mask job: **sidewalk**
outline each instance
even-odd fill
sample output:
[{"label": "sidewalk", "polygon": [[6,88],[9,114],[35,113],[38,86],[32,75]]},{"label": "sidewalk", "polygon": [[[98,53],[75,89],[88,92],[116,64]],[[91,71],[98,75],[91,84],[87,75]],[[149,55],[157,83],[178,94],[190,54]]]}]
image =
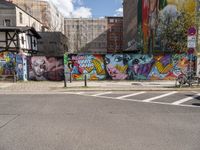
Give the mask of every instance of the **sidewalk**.
[{"label": "sidewalk", "polygon": [[4,94],[14,93],[18,94],[19,93],[49,93],[71,92],[84,91],[191,91],[195,90],[196,91],[200,91],[200,87],[194,87],[196,86],[191,87],[191,88],[187,86],[182,88],[179,88],[175,87],[175,81],[87,81],[87,87],[84,87],[84,81],[74,81],[71,83],[67,82],[67,86],[68,87],[64,88],[64,81],[60,82],[40,81],[30,81],[26,82],[20,82],[14,83],[4,82],[0,82],[0,92],[1,94],[6,93]]}]

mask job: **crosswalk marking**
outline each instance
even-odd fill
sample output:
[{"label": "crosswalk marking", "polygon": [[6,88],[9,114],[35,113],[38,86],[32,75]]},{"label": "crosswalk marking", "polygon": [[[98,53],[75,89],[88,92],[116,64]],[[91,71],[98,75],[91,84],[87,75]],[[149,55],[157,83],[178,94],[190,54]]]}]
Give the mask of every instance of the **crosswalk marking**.
[{"label": "crosswalk marking", "polygon": [[200,92],[199,94],[197,94],[193,96],[189,97],[176,101],[171,104],[175,105],[179,105],[183,103],[193,99],[200,96]]},{"label": "crosswalk marking", "polygon": [[154,100],[158,99],[169,96],[170,95],[172,95],[178,92],[175,91],[173,92],[172,92],[161,95],[147,99],[143,100],[143,102],[150,102]]},{"label": "crosswalk marking", "polygon": [[92,95],[93,96],[99,96],[109,94],[113,93],[111,92],[102,92],[104,93],[100,93]]},{"label": "crosswalk marking", "polygon": [[138,95],[146,93],[147,92],[140,92],[136,93],[133,93],[128,95],[124,95],[119,97],[116,97],[116,99],[121,99],[129,97]]}]

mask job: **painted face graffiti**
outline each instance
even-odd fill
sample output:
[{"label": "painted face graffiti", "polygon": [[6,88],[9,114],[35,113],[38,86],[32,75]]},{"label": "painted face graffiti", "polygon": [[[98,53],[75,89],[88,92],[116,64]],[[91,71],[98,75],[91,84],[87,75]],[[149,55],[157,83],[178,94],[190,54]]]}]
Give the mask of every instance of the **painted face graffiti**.
[{"label": "painted face graffiti", "polygon": [[124,63],[123,55],[115,54],[117,55],[111,54],[109,56],[109,54],[105,56],[106,69],[108,73],[108,74],[111,78],[115,80],[116,79],[120,79],[122,80],[127,78],[128,76],[126,72],[128,67],[128,66],[129,65],[125,64]]}]

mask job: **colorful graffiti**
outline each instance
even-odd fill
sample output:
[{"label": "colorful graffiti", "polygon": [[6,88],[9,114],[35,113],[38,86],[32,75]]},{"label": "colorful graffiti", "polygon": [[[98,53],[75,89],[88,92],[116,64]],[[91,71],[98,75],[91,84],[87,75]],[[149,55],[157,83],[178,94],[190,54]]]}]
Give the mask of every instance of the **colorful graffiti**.
[{"label": "colorful graffiti", "polygon": [[15,63],[16,65],[15,59],[15,55],[11,53],[6,52],[2,52],[1,54],[0,52],[0,75],[13,75],[15,70]]},{"label": "colorful graffiti", "polygon": [[109,78],[115,80],[122,80],[127,79],[128,75],[127,73],[128,65],[125,57],[123,56],[125,55],[119,54],[108,54],[105,56],[105,60],[106,70]]},{"label": "colorful graffiti", "polygon": [[106,78],[106,74],[104,65],[104,61],[103,56],[99,55],[71,55],[69,60],[68,62],[68,66],[67,66],[71,72],[72,76],[74,80],[82,80],[84,79],[84,75],[87,75],[87,79],[92,80],[102,80]]},{"label": "colorful graffiti", "polygon": [[191,62],[194,69],[194,64],[195,60],[190,58],[187,54],[162,55],[158,55],[152,56],[154,55],[131,54],[108,54],[104,56],[96,55],[73,55],[68,58],[70,58],[67,64],[68,71],[67,73],[71,72],[73,80],[84,80],[83,76],[86,74],[89,80],[101,80],[105,79],[120,80],[126,80],[124,79],[131,80],[171,80],[175,79],[178,75],[182,73],[186,73]]},{"label": "colorful graffiti", "polygon": [[152,54],[152,52],[170,51],[171,52],[186,52],[187,48],[187,31],[190,27],[195,25],[195,5],[196,1],[194,0],[138,0],[138,38],[139,36],[138,43],[138,47],[142,48],[144,54]]},{"label": "colorful graffiti", "polygon": [[24,73],[23,72],[23,59],[21,55],[16,55],[16,67],[17,79],[19,80],[23,80]]},{"label": "colorful graffiti", "polygon": [[28,59],[29,69],[29,79],[32,80],[41,81],[45,80],[56,81],[60,81],[64,79],[64,71],[63,58],[58,57],[54,57],[38,56],[33,56],[35,57],[31,57]]}]

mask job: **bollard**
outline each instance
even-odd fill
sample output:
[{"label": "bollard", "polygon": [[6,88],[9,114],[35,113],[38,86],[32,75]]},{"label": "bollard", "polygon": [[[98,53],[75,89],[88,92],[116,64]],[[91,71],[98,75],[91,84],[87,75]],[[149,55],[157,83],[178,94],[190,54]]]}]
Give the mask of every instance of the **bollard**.
[{"label": "bollard", "polygon": [[85,73],[84,78],[84,86],[87,87],[87,75]]},{"label": "bollard", "polygon": [[72,83],[72,73],[70,71],[70,83]]},{"label": "bollard", "polygon": [[64,81],[64,87],[67,87],[66,76],[65,74]]}]

